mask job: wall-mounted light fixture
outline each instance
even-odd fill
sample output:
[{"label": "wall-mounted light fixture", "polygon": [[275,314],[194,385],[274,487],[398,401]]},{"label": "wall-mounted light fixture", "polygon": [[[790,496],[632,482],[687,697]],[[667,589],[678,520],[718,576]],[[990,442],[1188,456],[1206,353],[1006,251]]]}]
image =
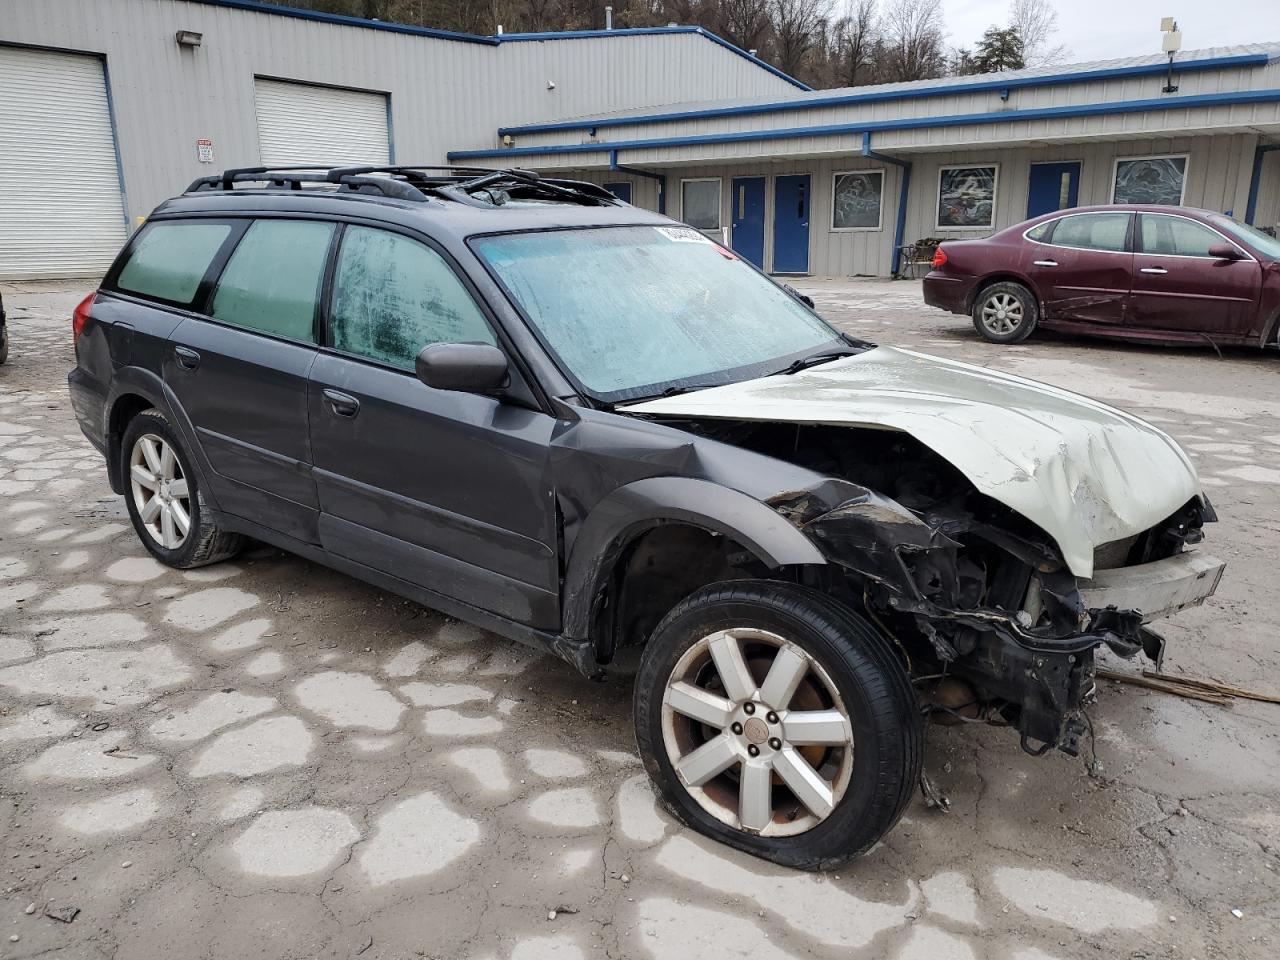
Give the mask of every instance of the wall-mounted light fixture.
[{"label": "wall-mounted light fixture", "polygon": [[201,46],[203,37],[202,33],[196,31],[186,30],[180,30],[176,32],[175,39],[178,45],[192,48]]}]

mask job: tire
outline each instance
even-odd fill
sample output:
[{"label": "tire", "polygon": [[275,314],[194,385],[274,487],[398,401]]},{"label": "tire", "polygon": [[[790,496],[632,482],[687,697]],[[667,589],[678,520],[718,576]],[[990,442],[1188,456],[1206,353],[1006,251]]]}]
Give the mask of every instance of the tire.
[{"label": "tire", "polygon": [[4,364],[7,360],[9,355],[9,334],[6,324],[0,324],[0,364]]},{"label": "tire", "polygon": [[[198,476],[192,468],[190,458],[176,431],[160,412],[149,408],[137,414],[129,423],[123,435],[121,474],[124,480],[126,505],[136,533],[150,554],[166,566],[182,569],[204,566],[230,558],[242,548],[244,540],[240,535],[224,531],[217,527],[200,489]],[[163,513],[176,501],[187,519],[186,531],[171,509],[169,525],[163,521]],[[135,462],[157,487],[147,487],[134,468]],[[144,519],[142,510],[157,509],[160,515]],[[176,463],[168,466],[166,449]],[[154,469],[157,457],[162,469]],[[160,481],[167,474],[171,479]],[[178,539],[168,533],[181,535]]]},{"label": "tire", "polygon": [[1001,344],[1017,344],[1028,338],[1036,327],[1039,317],[1039,308],[1037,299],[1031,290],[1018,282],[999,282],[983,288],[975,298],[971,311],[974,325],[979,335],[989,342]]},{"label": "tire", "polygon": [[[915,790],[922,762],[921,722],[910,680],[889,643],[857,615],[821,592],[783,582],[748,580],[709,585],[682,601],[657,626],[644,652],[635,685],[634,718],[640,755],[666,806],[688,826],[727,845],[788,867],[821,870],[865,853],[897,823]],[[746,698],[737,699],[721,668],[727,639],[734,641],[749,672],[732,685],[755,687]],[[827,802],[825,813],[806,805],[790,783],[815,783],[797,774],[797,754],[826,791],[809,794]],[[797,684],[770,687],[771,672],[785,658],[808,657]],[[727,750],[736,757],[726,768],[699,782],[703,772],[719,767]],[[757,803],[749,804],[745,787],[755,784]],[[824,726],[801,726],[803,712]],[[696,701],[687,699],[689,685],[702,689]]]}]

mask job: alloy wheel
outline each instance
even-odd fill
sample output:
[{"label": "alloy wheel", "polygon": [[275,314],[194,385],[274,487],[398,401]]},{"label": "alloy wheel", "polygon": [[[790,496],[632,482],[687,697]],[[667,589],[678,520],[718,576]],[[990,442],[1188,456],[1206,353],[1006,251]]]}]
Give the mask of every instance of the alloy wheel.
[{"label": "alloy wheel", "polygon": [[994,334],[1007,336],[1017,330],[1024,320],[1023,305],[1017,297],[1008,293],[996,293],[986,300],[982,308],[981,315],[983,325]]},{"label": "alloy wheel", "polygon": [[130,453],[129,470],[131,493],[141,524],[156,543],[169,550],[177,549],[185,541],[190,529],[190,497],[188,484],[173,447],[161,437],[154,434],[143,434],[137,438]]},{"label": "alloy wheel", "polygon": [[667,681],[662,708],[662,730],[667,756],[685,789],[705,811],[731,827],[764,837],[792,836],[808,831],[826,819],[838,806],[848,787],[853,765],[854,746],[850,717],[832,680],[819,663],[797,644],[769,631],[743,627],[719,631],[697,640],[680,658]]}]

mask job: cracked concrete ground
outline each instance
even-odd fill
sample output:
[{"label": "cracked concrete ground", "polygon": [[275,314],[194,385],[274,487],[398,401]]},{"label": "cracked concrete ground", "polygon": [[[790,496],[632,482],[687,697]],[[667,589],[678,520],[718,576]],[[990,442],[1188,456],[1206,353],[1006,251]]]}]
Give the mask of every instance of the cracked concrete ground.
[{"label": "cracked concrete ground", "polygon": [[[69,316],[85,285],[4,287],[15,347],[0,371],[0,957],[152,958],[691,957],[1066,960],[1070,958],[1275,958],[1280,932],[1280,707],[1243,701],[1228,709],[1106,683],[1093,713],[1101,775],[1062,755],[1029,759],[1007,731],[977,726],[929,730],[928,767],[954,806],[945,816],[914,802],[900,826],[866,858],[830,875],[807,875],[776,868],[701,840],[658,810],[633,750],[627,678],[592,685],[564,665],[271,548],[252,549],[234,562],[181,574],[147,558],[69,408],[64,377],[72,362]],[[1168,670],[1280,693],[1280,603],[1274,576],[1280,525],[1280,359],[1273,355],[1157,350],[1042,337],[1009,349],[980,343],[966,320],[922,308],[917,283],[808,281],[823,314],[854,334],[1036,377],[1128,407],[1167,428],[1196,458],[1221,517],[1205,546],[1230,562],[1218,598],[1168,623]]]}]

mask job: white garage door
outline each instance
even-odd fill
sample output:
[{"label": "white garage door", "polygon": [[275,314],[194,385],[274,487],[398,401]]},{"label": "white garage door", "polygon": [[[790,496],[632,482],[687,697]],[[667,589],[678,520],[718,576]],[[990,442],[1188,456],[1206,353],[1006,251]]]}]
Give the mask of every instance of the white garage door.
[{"label": "white garage door", "polygon": [[268,166],[357,163],[384,164],[389,162],[389,138],[386,95],[258,78],[254,81],[261,163]]},{"label": "white garage door", "polygon": [[0,279],[20,279],[94,276],[105,272],[127,235],[102,62],[94,57],[0,46]]}]

